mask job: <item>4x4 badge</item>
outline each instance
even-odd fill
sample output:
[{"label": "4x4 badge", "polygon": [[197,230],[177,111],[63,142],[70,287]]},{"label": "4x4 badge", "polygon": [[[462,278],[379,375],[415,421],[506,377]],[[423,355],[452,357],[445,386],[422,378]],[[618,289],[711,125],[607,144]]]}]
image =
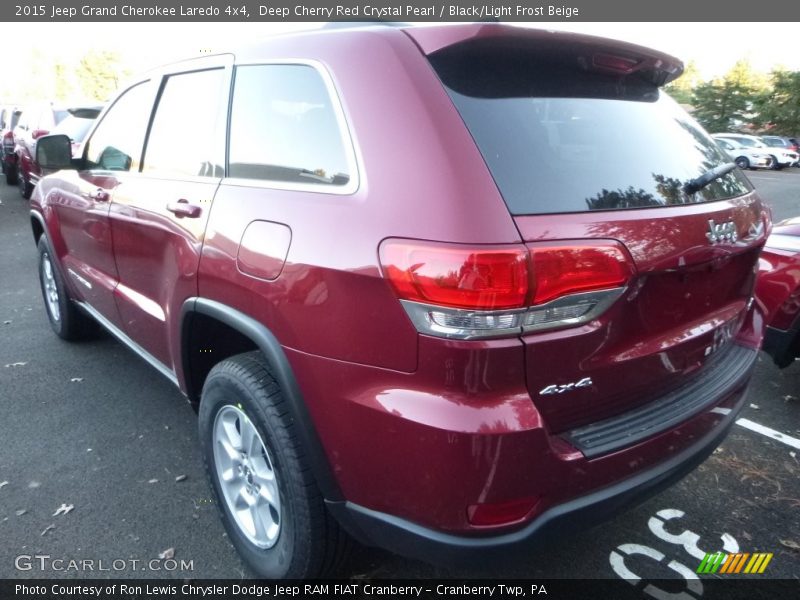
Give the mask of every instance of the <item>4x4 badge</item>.
[{"label": "4x4 badge", "polygon": [[730,221],[720,224],[716,224],[714,220],[712,219],[708,221],[709,231],[706,235],[709,241],[713,244],[726,241],[729,242],[736,242],[738,238],[738,235],[734,221]]},{"label": "4x4 badge", "polygon": [[540,395],[560,394],[580,388],[589,387],[593,385],[592,379],[590,377],[586,377],[576,382],[559,385],[558,384],[548,385],[539,392]]}]

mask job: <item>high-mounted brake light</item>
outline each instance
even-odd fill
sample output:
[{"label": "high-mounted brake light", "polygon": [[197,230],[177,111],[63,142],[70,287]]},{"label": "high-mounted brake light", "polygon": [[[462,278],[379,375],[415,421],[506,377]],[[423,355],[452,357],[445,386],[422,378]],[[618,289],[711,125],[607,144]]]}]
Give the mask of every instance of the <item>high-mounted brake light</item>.
[{"label": "high-mounted brake light", "polygon": [[595,68],[625,74],[633,73],[639,66],[642,61],[626,57],[602,53],[595,53],[592,58],[592,62]]},{"label": "high-mounted brake light", "polygon": [[617,299],[634,273],[632,261],[622,245],[611,240],[492,246],[474,246],[391,239],[380,244],[380,259],[384,272],[414,324],[420,332],[443,337],[466,339],[508,336],[528,331],[576,325],[594,319]]}]

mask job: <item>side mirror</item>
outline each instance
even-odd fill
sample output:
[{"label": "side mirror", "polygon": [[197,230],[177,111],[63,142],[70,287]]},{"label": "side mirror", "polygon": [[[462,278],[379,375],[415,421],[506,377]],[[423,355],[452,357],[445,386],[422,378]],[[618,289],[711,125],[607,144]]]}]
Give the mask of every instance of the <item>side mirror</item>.
[{"label": "side mirror", "polygon": [[48,134],[50,132],[49,131],[42,129],[36,129],[31,134],[33,139],[36,140]]},{"label": "side mirror", "polygon": [[54,171],[64,169],[72,168],[72,147],[70,137],[60,134],[42,136],[37,142],[36,147],[36,160],[42,169],[52,170]]}]

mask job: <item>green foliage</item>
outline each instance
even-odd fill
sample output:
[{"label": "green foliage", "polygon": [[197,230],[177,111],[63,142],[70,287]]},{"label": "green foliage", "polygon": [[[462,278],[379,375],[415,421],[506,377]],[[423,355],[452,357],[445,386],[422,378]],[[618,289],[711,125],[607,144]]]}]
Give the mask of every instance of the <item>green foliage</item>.
[{"label": "green foliage", "polygon": [[694,88],[701,83],[699,70],[695,61],[691,60],[685,65],[683,73],[678,79],[665,86],[665,90],[678,102],[682,104],[690,104],[692,100],[692,93]]},{"label": "green foliage", "polygon": [[740,60],[721,78],[701,83],[692,90],[691,103],[695,108],[693,115],[710,132],[720,132],[738,130],[753,120],[756,115],[757,101],[768,85],[768,79],[754,71],[748,60]]},{"label": "green foliage", "polygon": [[693,115],[709,132],[721,132],[739,129],[746,122],[753,102],[753,90],[730,81],[712,82],[702,83],[694,89],[691,102],[695,109]]},{"label": "green foliage", "polygon": [[772,72],[772,86],[757,99],[757,106],[759,115],[758,124],[763,128],[769,128],[779,134],[792,135],[800,132],[800,72],[793,72],[782,70]]},{"label": "green foliage", "polygon": [[101,101],[106,101],[114,94],[119,84],[122,73],[120,57],[116,52],[104,50],[89,50],[79,61],[77,76],[81,91],[86,98]]}]

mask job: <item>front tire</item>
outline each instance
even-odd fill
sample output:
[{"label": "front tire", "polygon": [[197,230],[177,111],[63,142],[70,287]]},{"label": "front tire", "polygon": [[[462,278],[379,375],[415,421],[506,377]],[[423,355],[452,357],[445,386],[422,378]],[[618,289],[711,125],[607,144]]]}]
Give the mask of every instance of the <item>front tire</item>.
[{"label": "front tire", "polygon": [[334,570],[346,555],[350,542],[335,520],[328,513],[299,442],[296,429],[285,399],[264,358],[258,351],[235,356],[219,363],[210,372],[204,385],[199,410],[199,426],[202,450],[208,474],[229,538],[247,564],[260,578],[298,578],[318,577]]},{"label": "front tire", "polygon": [[736,158],[735,162],[738,167],[743,170],[750,168],[750,164],[749,160],[745,157],[741,156]]},{"label": "front tire", "polygon": [[85,338],[96,330],[96,325],[89,317],[80,311],[69,296],[49,245],[44,235],[38,241],[39,267],[39,275],[40,285],[45,305],[45,309],[52,329],[60,338],[69,341],[73,341]]},{"label": "front tire", "polygon": [[774,170],[781,170],[783,169],[783,165],[778,162],[777,157],[773,156],[771,156],[773,163],[772,161],[771,169]]}]

